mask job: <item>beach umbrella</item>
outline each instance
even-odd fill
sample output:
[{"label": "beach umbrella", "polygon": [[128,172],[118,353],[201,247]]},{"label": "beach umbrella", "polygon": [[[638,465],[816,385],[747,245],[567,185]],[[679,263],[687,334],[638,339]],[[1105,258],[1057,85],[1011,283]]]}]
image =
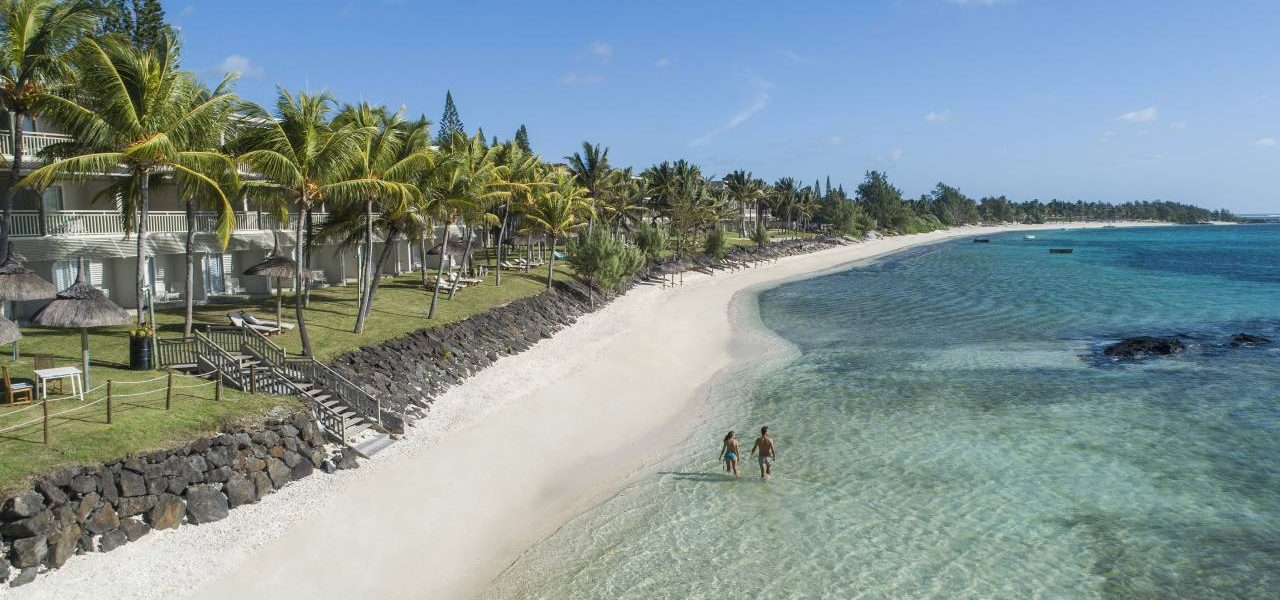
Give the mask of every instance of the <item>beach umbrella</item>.
[{"label": "beach umbrella", "polygon": [[17,325],[7,319],[0,317],[0,344],[15,342],[22,337],[19,329]]},{"label": "beach umbrella", "polygon": [[[0,301],[10,301],[10,317],[16,318],[16,302],[47,299],[55,296],[57,290],[53,285],[23,265],[13,251],[13,244],[10,242],[6,259],[0,265]],[[13,338],[13,359],[18,361],[19,353],[17,338]]]},{"label": "beach umbrella", "polygon": [[56,294],[56,298],[33,316],[32,322],[42,326],[62,328],[79,328],[81,332],[82,358],[84,385],[86,389],[91,387],[89,361],[88,328],[119,325],[129,321],[128,313],[109,299],[103,291],[87,283],[85,279],[85,270],[82,263],[75,281],[70,287]]},{"label": "beach umbrella", "polygon": [[286,257],[273,255],[243,271],[245,275],[270,277],[275,284],[277,300],[276,305],[276,317],[277,327],[281,323],[282,307],[282,292],[280,284],[280,278],[291,278],[299,276],[299,267],[296,261]]}]

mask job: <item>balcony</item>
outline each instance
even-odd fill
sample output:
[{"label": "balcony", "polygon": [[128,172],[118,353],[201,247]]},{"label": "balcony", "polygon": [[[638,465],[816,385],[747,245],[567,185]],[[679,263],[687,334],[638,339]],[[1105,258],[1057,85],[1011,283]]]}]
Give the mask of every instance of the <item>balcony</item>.
[{"label": "balcony", "polygon": [[[37,160],[37,155],[47,147],[53,144],[72,140],[71,136],[60,134],[24,131],[22,141],[24,162]],[[12,159],[13,141],[11,132],[7,130],[0,130],[0,154]]]},{"label": "balcony", "polygon": [[[12,237],[31,237],[67,235],[76,236],[123,236],[125,232],[119,212],[100,210],[66,210],[62,211],[46,211],[42,218],[39,211],[13,211],[11,233]],[[274,215],[252,212],[235,212],[235,231],[295,230],[298,216],[290,214],[287,223],[281,223]],[[187,229],[187,219],[184,211],[150,211],[148,217],[148,232],[153,233],[185,233]],[[196,212],[196,231],[201,232],[213,232],[217,227],[217,214],[213,212]],[[323,223],[327,215],[320,213],[313,213],[313,222],[317,224]]]}]

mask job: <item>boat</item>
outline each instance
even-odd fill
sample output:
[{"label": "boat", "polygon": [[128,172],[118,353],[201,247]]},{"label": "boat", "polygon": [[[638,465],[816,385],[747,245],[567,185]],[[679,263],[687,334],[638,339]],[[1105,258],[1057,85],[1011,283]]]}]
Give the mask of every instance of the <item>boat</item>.
[{"label": "boat", "polygon": [[1033,240],[1037,238],[1035,237],[1037,236],[1028,234],[1029,235],[1024,235],[1024,240]]},{"label": "boat", "polygon": [[974,243],[988,243],[990,242],[990,238],[974,238]]},{"label": "boat", "polygon": [[1069,254],[1073,253],[1073,248],[1050,248],[1049,251],[1052,254]]}]

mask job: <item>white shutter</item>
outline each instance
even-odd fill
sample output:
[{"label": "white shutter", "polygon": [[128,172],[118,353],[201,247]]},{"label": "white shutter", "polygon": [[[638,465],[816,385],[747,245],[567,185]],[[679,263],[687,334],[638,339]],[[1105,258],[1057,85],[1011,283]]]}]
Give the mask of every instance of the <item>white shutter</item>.
[{"label": "white shutter", "polygon": [[233,273],[232,254],[230,253],[221,254],[222,260],[222,269],[224,274],[229,275]]},{"label": "white shutter", "polygon": [[54,263],[53,269],[54,285],[58,291],[64,290],[71,285],[74,276],[71,275],[72,269],[71,261],[58,261]]},{"label": "white shutter", "polygon": [[97,287],[102,287],[104,270],[103,263],[99,261],[91,261],[89,263],[89,279],[91,284]]}]

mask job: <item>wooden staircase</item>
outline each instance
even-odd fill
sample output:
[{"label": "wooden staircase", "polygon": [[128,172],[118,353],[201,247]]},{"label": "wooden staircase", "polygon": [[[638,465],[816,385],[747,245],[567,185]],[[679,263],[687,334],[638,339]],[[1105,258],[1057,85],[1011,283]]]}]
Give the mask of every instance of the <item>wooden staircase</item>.
[{"label": "wooden staircase", "polygon": [[322,363],[308,357],[288,356],[284,349],[251,328],[210,326],[205,332],[196,332],[194,336],[194,361],[198,373],[211,373],[211,377],[221,376],[224,384],[248,392],[295,396],[303,399],[311,409],[326,432],[337,441],[352,448],[361,456],[370,457],[394,442],[382,426],[382,406],[378,400]]}]

